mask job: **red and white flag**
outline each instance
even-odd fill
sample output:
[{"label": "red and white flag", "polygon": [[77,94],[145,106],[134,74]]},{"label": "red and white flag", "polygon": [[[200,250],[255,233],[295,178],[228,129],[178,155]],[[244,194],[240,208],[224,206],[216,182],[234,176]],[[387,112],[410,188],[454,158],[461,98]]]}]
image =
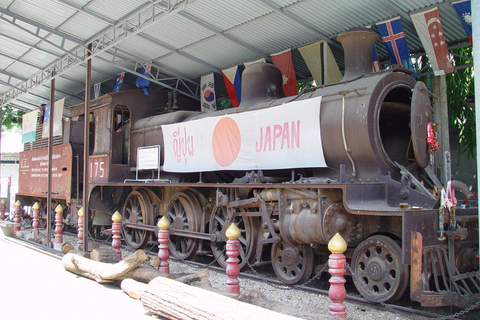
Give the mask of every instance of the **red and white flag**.
[{"label": "red and white flag", "polygon": [[435,8],[417,13],[411,14],[411,18],[416,30],[430,61],[433,71],[436,76],[447,74],[453,72],[453,66],[451,62],[439,15],[438,8]]},{"label": "red and white flag", "polygon": [[279,68],[282,73],[283,82],[283,90],[286,97],[298,94],[298,87],[294,68],[292,58],[291,49],[290,49],[271,55],[272,63]]}]

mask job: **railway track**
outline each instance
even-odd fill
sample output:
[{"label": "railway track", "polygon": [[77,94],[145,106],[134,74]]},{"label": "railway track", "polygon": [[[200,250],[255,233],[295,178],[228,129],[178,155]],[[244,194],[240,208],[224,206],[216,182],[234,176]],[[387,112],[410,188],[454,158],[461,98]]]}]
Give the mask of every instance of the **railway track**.
[{"label": "railway track", "polygon": [[[468,320],[479,319],[480,315],[480,310],[457,311],[447,307],[439,308],[435,308],[435,311],[430,308],[424,308],[414,304],[407,300],[394,304],[379,304],[370,302],[359,295],[351,281],[347,281],[346,285],[347,293],[346,302],[357,305],[356,309],[360,310],[371,309],[385,312],[389,312],[400,317],[397,319],[461,319]],[[263,283],[266,288],[274,288],[285,292],[290,291],[314,293],[320,295],[324,298],[328,298],[328,274],[320,272],[326,270],[318,270],[316,276],[303,285],[288,286],[276,279],[274,274],[267,269],[260,268],[258,269],[250,268],[240,274],[241,279],[244,279]],[[28,248],[42,253],[51,257],[59,260],[63,257],[64,253],[34,242],[14,237],[5,237],[5,240]],[[173,259],[172,263],[183,264],[195,268],[206,268],[224,275],[224,269],[216,265],[213,257],[203,256],[193,261],[182,261]],[[76,245],[77,237],[74,233],[64,232],[64,241]],[[156,249],[156,245],[153,244],[144,250],[151,255],[157,255]],[[109,239],[91,239],[101,245],[110,246]],[[122,246],[122,250],[127,254],[133,251],[125,246]]]}]

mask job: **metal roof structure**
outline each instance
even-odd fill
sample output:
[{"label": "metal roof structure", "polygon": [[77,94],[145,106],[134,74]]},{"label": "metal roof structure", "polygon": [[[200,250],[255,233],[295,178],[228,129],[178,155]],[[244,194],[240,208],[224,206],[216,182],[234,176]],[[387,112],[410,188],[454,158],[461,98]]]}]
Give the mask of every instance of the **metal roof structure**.
[{"label": "metal roof structure", "polygon": [[[343,47],[336,40],[337,35],[354,27],[372,26],[375,31],[375,23],[400,15],[411,54],[422,54],[423,48],[410,18],[410,13],[438,6],[444,33],[449,47],[469,45],[466,34],[450,1],[422,0],[339,0],[335,1],[317,0],[0,0],[0,104],[27,111],[36,109],[40,104],[50,102],[50,80],[55,77],[55,100],[65,97],[65,107],[84,102],[86,60],[92,59],[92,84],[101,83],[102,94],[112,91],[116,74],[123,71],[127,73],[121,90],[134,89],[142,64],[150,62],[152,66],[150,82],[152,87],[178,91],[186,95],[199,99],[200,76],[214,72],[216,76],[217,94],[226,95],[221,73],[223,69],[261,58],[269,60],[271,54],[291,48],[297,80],[308,79],[312,77],[297,48],[323,39],[329,43],[339,67],[343,69]],[[380,60],[389,60],[380,39],[377,47]]]}]

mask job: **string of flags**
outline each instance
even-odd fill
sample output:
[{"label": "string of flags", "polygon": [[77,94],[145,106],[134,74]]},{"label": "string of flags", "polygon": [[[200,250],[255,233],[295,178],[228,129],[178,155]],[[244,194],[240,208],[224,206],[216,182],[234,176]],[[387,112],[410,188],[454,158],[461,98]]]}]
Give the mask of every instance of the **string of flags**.
[{"label": "string of flags", "polygon": [[[447,47],[439,14],[438,8],[434,7],[426,10],[410,14],[411,20],[420,39],[431,64],[435,76],[443,75],[453,72],[453,67]],[[331,50],[327,42],[323,40],[298,48],[300,53],[317,85],[324,85],[337,82],[343,78]],[[415,69],[412,62],[400,16],[375,23],[385,48],[391,65],[399,66],[412,71],[412,76],[416,77]],[[284,96],[290,96],[298,94],[298,87],[292,57],[292,50],[288,49],[270,55],[273,64],[279,68],[282,74]],[[239,66],[234,66],[221,71],[231,107],[238,107],[241,102],[241,75]],[[212,73],[201,77],[200,89],[201,101],[201,108],[203,112],[216,111],[217,105],[214,74]],[[471,0],[462,0],[451,2],[470,42],[472,43],[472,27]],[[151,71],[151,65],[147,63],[143,65],[135,83],[138,88],[143,90],[146,96],[151,88],[148,83]],[[372,50],[372,71],[377,72],[381,70],[376,46],[374,42]],[[112,92],[120,91],[126,72],[121,72],[116,77]],[[100,82],[94,85],[94,98],[98,98],[100,94]],[[253,63],[266,63],[265,58],[244,63],[245,67]]]},{"label": "string of flags", "polygon": [[[430,61],[435,77],[453,72],[453,67],[447,47],[437,6],[423,11],[412,13],[410,17]],[[340,81],[342,76],[327,42],[322,40],[298,49],[317,85],[323,85]],[[412,76],[416,77],[415,69],[412,62],[400,16],[375,23],[389,57],[390,64],[402,67],[412,71]],[[291,49],[271,54],[272,63],[278,67],[282,73],[283,81],[283,89],[285,96],[298,95],[298,88],[292,58]],[[241,82],[238,67],[233,67],[222,71],[229,98],[232,106],[237,107],[240,103]],[[471,0],[460,0],[452,3],[469,40],[472,44],[472,27]],[[376,47],[373,43],[372,58],[372,71],[376,72],[381,70]],[[208,87],[208,93],[214,96],[214,87]],[[201,87],[204,88],[203,77]]]}]

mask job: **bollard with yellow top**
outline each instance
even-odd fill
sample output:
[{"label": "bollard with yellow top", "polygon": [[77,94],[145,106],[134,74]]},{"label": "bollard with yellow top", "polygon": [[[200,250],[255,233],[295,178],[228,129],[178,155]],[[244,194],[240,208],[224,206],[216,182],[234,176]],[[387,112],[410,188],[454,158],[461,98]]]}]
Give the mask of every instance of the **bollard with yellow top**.
[{"label": "bollard with yellow top", "polygon": [[63,230],[63,209],[62,205],[59,204],[55,209],[56,214],[55,215],[55,230],[54,249],[57,250],[61,251],[62,250],[63,238],[62,234]]},{"label": "bollard with yellow top", "polygon": [[78,250],[83,250],[83,246],[84,228],[83,218],[84,214],[84,209],[82,206],[77,213],[78,217],[77,221],[78,227],[78,231],[77,238],[79,239],[78,242]]},{"label": "bollard with yellow top", "polygon": [[18,224],[14,226],[14,234],[16,237],[16,233],[18,230],[19,232],[21,228],[20,225],[21,219],[20,215],[21,209],[21,203],[18,199],[17,202],[15,204],[14,217],[13,222]]},{"label": "bollard with yellow top", "polygon": [[120,249],[121,245],[121,225],[122,217],[118,210],[113,214],[112,219],[113,223],[112,224],[112,247],[113,247],[116,254],[117,260],[120,261],[122,260],[122,254]]},{"label": "bollard with yellow top", "polygon": [[328,250],[333,253],[329,257],[328,264],[331,277],[329,281],[330,283],[329,296],[333,303],[329,307],[329,314],[346,319],[346,307],[343,303],[346,297],[346,290],[344,285],[346,281],[343,276],[345,275],[346,271],[345,267],[346,261],[345,255],[343,253],[347,250],[347,245],[342,236],[337,232],[328,243]]},{"label": "bollard with yellow top", "polygon": [[158,238],[159,246],[158,255],[160,262],[158,269],[159,271],[164,273],[169,274],[169,261],[168,263],[169,255],[169,232],[168,228],[170,227],[170,223],[167,218],[164,216],[158,221],[157,226],[159,229],[158,234]]},{"label": "bollard with yellow top", "polygon": [[0,220],[5,220],[6,216],[5,214],[6,210],[6,201],[5,199],[1,199],[0,202]]},{"label": "bollard with yellow top", "polygon": [[238,280],[238,276],[240,272],[239,264],[240,260],[238,258],[239,254],[239,249],[240,243],[238,239],[241,235],[240,231],[236,225],[233,223],[226,229],[226,237],[230,240],[227,240],[226,249],[226,253],[228,257],[227,261],[226,273],[229,279],[227,281],[227,292],[235,294],[240,294],[240,281]]},{"label": "bollard with yellow top", "polygon": [[32,228],[35,230],[33,231],[38,233],[39,223],[40,208],[40,204],[37,202],[36,201],[32,208],[32,213],[33,217]]}]

